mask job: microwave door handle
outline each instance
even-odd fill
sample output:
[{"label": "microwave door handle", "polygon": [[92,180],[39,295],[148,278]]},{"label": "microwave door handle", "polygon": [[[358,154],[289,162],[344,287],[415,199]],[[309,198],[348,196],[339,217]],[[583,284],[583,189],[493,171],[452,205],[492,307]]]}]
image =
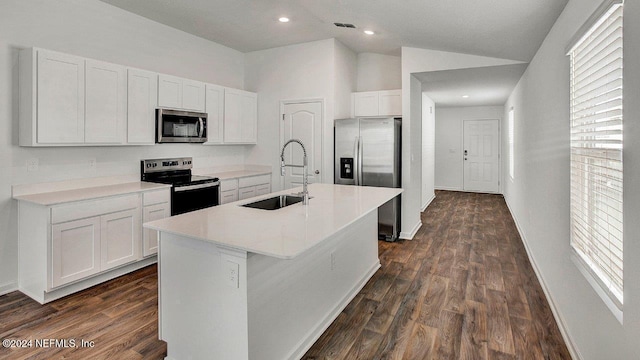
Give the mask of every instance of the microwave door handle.
[{"label": "microwave door handle", "polygon": [[202,138],[202,137],[204,130],[204,122],[202,118],[200,116],[198,119],[198,125],[199,129],[198,133],[198,137]]}]

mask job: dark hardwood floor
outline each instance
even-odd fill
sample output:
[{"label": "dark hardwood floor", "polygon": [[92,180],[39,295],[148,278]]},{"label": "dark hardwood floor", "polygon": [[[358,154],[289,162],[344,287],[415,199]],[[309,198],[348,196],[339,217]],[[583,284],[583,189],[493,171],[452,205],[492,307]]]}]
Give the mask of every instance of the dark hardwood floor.
[{"label": "dark hardwood floor", "polygon": [[[306,354],[305,359],[571,359],[530,263],[502,196],[438,191],[436,199],[422,215],[423,226],[413,241],[379,242],[379,250],[382,267]],[[18,292],[0,296],[0,339],[82,339],[94,342],[95,347],[74,349],[54,348],[0,349],[0,359],[162,359],[166,353],[166,344],[157,339],[157,278],[155,265],[65,298],[42,306]]]}]

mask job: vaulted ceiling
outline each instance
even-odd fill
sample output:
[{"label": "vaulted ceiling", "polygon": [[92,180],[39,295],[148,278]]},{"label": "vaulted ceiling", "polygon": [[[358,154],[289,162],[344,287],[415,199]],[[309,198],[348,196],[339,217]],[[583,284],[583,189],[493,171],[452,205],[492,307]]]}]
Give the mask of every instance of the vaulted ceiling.
[{"label": "vaulted ceiling", "polygon": [[[401,46],[406,46],[494,57],[529,62],[566,4],[566,0],[309,0],[101,0],[139,15],[244,52],[264,49],[329,38],[336,38],[357,53],[366,52],[399,55]],[[334,22],[355,24],[356,29],[334,27]],[[280,16],[288,16],[291,21],[287,23],[277,22]],[[367,36],[363,32],[366,28],[374,31],[375,35]]]}]

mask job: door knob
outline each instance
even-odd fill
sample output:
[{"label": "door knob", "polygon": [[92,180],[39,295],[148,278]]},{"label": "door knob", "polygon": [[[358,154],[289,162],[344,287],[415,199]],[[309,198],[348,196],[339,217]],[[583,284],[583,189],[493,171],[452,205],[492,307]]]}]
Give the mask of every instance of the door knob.
[{"label": "door knob", "polygon": [[320,173],[320,171],[319,170],[315,170],[314,172],[316,175]]}]

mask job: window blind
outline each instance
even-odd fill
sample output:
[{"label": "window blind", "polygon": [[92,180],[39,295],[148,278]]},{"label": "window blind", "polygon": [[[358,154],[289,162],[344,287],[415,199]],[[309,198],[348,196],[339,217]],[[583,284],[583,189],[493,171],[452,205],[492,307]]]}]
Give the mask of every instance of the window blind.
[{"label": "window blind", "polygon": [[515,158],[514,149],[514,110],[513,108],[509,110],[508,119],[508,131],[509,153],[509,174],[512,180],[514,178],[514,156]]},{"label": "window blind", "polygon": [[622,161],[623,141],[623,114],[622,110],[623,84],[622,71],[623,67],[622,22],[623,9],[622,4],[613,4],[570,50],[570,89],[571,153],[570,157],[571,173],[570,211],[571,215],[571,244],[581,259],[590,269],[616,305],[621,309],[623,301],[623,165]]}]

